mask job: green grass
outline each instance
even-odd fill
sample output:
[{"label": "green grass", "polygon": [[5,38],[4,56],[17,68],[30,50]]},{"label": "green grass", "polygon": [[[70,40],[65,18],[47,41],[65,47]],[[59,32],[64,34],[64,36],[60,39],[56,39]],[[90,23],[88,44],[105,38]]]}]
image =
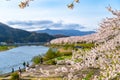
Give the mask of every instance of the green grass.
[{"label": "green grass", "polygon": [[53,59],[59,57],[64,55],[62,54],[58,51],[56,50],[55,52],[54,49],[50,48],[44,56],[44,58],[43,56],[44,61],[49,61],[47,60]]},{"label": "green grass", "polygon": [[9,47],[7,46],[0,46],[0,51],[4,51],[9,49]]},{"label": "green grass", "polygon": [[[68,44],[53,44],[49,46],[52,48],[49,49],[43,57],[43,61],[45,61],[42,63],[49,64],[54,64],[57,62],[54,60],[62,60],[67,59],[71,59],[72,54],[72,50],[76,48],[76,46],[82,47],[83,52],[84,51],[89,50],[93,47],[94,47],[94,43],[82,43],[74,44],[70,44],[66,43]],[[36,60],[33,62],[37,62],[38,65],[40,61],[38,60],[41,58],[37,57],[35,58],[34,56],[34,60]],[[77,60],[74,62],[78,62],[82,60],[79,60],[81,59]]]},{"label": "green grass", "polygon": [[38,56],[33,57],[32,62],[35,64],[40,64],[42,56],[38,55]]},{"label": "green grass", "polygon": [[71,56],[62,56],[60,57],[59,57],[52,59],[49,60],[44,62],[44,64],[53,65],[57,64],[56,63],[56,60],[60,60],[71,59]]},{"label": "green grass", "polygon": [[58,57],[55,59],[60,60],[71,59],[72,56],[60,56],[62,57]]},{"label": "green grass", "polygon": [[75,62],[81,62],[83,60],[79,58],[80,59],[75,59]]},{"label": "green grass", "polygon": [[16,72],[15,72],[11,74],[11,76],[10,80],[20,80],[20,77],[18,73]]},{"label": "green grass", "polygon": [[99,74],[100,70],[99,68],[91,68],[81,71],[83,75],[84,74],[87,75],[83,78],[81,79],[84,80],[92,80],[93,76],[95,75],[99,75],[100,73]]},{"label": "green grass", "polygon": [[95,72],[91,72],[89,73],[88,73],[84,79],[86,80],[90,80],[94,73]]},{"label": "green grass", "polygon": [[14,46],[0,46],[0,51],[3,51],[8,50],[16,47]]}]

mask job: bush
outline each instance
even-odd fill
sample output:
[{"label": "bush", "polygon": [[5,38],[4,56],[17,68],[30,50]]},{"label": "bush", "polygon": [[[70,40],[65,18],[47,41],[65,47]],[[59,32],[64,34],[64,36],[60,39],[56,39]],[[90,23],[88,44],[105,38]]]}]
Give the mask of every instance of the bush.
[{"label": "bush", "polygon": [[8,50],[9,48],[6,46],[0,46],[0,51]]},{"label": "bush", "polygon": [[68,56],[72,55],[72,52],[64,52],[63,54],[64,56]]},{"label": "bush", "polygon": [[44,60],[46,61],[54,58],[62,56],[62,54],[58,51],[54,51],[51,47],[44,56]]},{"label": "bush", "polygon": [[49,60],[54,58],[55,56],[55,51],[51,50],[53,49],[51,47],[47,52],[44,57],[44,60]]},{"label": "bush", "polygon": [[42,56],[40,55],[33,57],[32,62],[35,64],[40,64]]},{"label": "bush", "polygon": [[95,46],[94,43],[84,43],[80,44],[77,44],[77,46],[80,46],[84,48],[91,48]]},{"label": "bush", "polygon": [[15,72],[11,74],[11,79],[9,80],[20,80],[19,74],[16,72]]},{"label": "bush", "polygon": [[56,63],[55,59],[52,59],[47,61],[46,60],[45,64],[52,65],[56,65]]}]

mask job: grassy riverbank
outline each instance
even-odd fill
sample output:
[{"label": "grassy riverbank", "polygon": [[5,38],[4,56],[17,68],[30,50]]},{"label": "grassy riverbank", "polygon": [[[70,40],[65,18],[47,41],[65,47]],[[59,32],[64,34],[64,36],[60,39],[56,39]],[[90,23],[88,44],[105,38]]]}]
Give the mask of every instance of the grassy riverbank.
[{"label": "grassy riverbank", "polygon": [[39,55],[34,57],[33,59],[33,63],[38,64],[40,63],[42,57],[43,61],[43,64],[48,64],[51,65],[49,64],[55,65],[56,63],[56,61],[70,59],[72,58],[72,52],[73,50],[77,51],[79,49],[84,51],[88,50],[87,51],[96,46],[95,45],[94,43],[79,43],[75,44],[55,44],[47,45],[50,47],[48,51],[47,51],[45,55]]},{"label": "grassy riverbank", "polygon": [[5,51],[16,47],[17,46],[0,46],[0,51]]},{"label": "grassy riverbank", "polygon": [[[50,48],[46,53],[45,55],[39,55],[34,57],[33,60],[34,63],[36,63],[34,64],[38,66],[38,68],[42,68],[43,69],[44,67],[45,71],[47,68],[47,70],[51,70],[52,75],[54,73],[54,69],[55,69],[59,67],[63,67],[64,65],[64,63],[59,65],[55,65],[58,63],[56,62],[70,60],[72,59],[72,50],[76,50],[79,49],[84,50],[88,50],[92,48],[93,46],[94,48],[94,43],[81,43],[79,44],[72,44],[58,45],[51,45],[49,46]],[[56,78],[52,77],[50,77],[44,78],[46,77],[38,78],[37,78],[33,75],[32,77],[32,73],[30,76],[26,76],[22,77],[23,79],[23,80],[27,79],[28,80],[39,80],[37,79],[42,80],[62,80],[62,77],[58,78],[60,77],[54,77]],[[10,79],[10,75],[7,77],[3,77],[4,80],[6,79]],[[35,69],[38,71],[41,70],[36,68],[36,67],[32,68]],[[43,60],[42,66],[41,63],[41,57]],[[2,78],[0,78],[0,80],[2,80]],[[41,75],[41,73],[38,74]],[[76,61],[78,61],[77,59]],[[51,69],[52,67],[53,69]],[[35,73],[37,73],[36,71]],[[23,73],[24,75],[24,72]]]}]

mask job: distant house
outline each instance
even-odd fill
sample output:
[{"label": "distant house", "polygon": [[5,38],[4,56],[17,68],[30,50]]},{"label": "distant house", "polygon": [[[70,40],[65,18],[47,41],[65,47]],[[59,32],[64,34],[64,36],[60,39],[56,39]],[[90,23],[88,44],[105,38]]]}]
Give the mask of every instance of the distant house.
[{"label": "distant house", "polygon": [[0,42],[0,45],[7,45],[7,43],[5,42]]}]

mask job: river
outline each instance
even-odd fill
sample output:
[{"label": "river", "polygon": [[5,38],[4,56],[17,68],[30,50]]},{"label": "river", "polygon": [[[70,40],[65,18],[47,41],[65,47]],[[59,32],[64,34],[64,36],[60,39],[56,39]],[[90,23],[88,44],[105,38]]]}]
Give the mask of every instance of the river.
[{"label": "river", "polygon": [[48,47],[40,46],[22,46],[9,50],[1,52],[0,53],[0,74],[8,73],[12,71],[12,67],[13,68],[16,70],[18,70],[19,67],[23,68],[23,67],[22,63],[25,62],[23,61],[31,63],[31,59],[35,56],[40,54],[41,55],[46,53],[49,48]]}]

